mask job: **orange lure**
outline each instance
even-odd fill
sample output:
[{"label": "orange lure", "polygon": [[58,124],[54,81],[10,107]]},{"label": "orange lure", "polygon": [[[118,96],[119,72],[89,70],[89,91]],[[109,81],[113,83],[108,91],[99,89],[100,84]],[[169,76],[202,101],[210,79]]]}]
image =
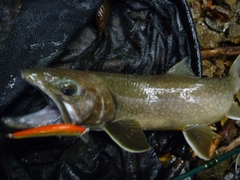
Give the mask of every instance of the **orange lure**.
[{"label": "orange lure", "polygon": [[86,127],[70,124],[53,124],[45,126],[44,126],[28,129],[13,133],[9,133],[7,136],[8,138],[12,138],[17,139],[34,137],[59,136],[80,136],[87,132],[88,130],[88,128],[84,128]]}]

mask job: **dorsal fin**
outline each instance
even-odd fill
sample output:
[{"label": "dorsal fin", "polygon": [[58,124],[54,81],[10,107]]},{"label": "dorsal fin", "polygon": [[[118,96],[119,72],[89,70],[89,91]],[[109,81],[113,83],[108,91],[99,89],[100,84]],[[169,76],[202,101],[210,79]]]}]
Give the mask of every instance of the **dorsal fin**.
[{"label": "dorsal fin", "polygon": [[191,66],[189,64],[189,56],[186,57],[171,68],[167,73],[169,74],[180,75],[191,76],[195,76],[194,72],[192,70]]}]

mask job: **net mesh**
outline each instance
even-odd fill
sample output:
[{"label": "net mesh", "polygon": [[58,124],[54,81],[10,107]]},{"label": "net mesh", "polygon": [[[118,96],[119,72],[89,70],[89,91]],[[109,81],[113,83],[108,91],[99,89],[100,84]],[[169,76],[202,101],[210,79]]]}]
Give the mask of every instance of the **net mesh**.
[{"label": "net mesh", "polygon": [[[126,73],[147,74],[159,74],[164,73],[176,63],[186,56],[191,56],[190,63],[195,74],[201,76],[201,68],[199,48],[193,23],[187,4],[184,0],[175,1],[167,0],[129,0],[125,1],[117,0],[112,0],[108,22],[100,40],[96,20],[96,12],[103,2],[91,0],[87,1],[43,0],[31,0],[27,1],[2,1],[0,8],[0,41],[1,45],[0,52],[0,116],[22,115],[43,107],[46,103],[40,93],[21,79],[20,73],[22,69],[30,68],[63,66],[67,68]],[[90,140],[87,144],[76,138],[57,137],[16,140],[6,139],[5,134],[11,130],[1,124],[0,139],[0,179],[102,179],[158,179],[162,177],[163,169],[154,148],[145,153],[137,154],[129,153],[119,148],[104,132],[90,132]],[[162,132],[150,132],[145,134],[153,147],[158,143],[156,133]],[[177,133],[176,137],[182,138],[181,134]],[[171,151],[173,146],[166,148]]]}]

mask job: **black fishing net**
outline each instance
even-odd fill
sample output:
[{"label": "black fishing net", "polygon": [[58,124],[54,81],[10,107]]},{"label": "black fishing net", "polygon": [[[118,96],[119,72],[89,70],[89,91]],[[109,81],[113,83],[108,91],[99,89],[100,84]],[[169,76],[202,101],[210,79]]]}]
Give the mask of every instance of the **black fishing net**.
[{"label": "black fishing net", "polygon": [[[20,71],[27,68],[46,67],[56,67],[60,66],[66,68],[140,74],[160,74],[165,72],[180,60],[187,56],[191,57],[190,63],[195,74],[201,76],[201,68],[199,48],[193,22],[187,4],[184,0],[151,0],[126,1],[116,0],[111,0],[110,13],[104,31],[99,31],[97,27],[96,14],[98,10],[104,2],[91,0],[87,1],[75,0],[71,1],[63,0],[30,0],[28,1],[2,1],[0,8],[0,88],[0,117],[25,114],[45,106],[45,101],[38,91],[28,85],[20,76]],[[41,138],[18,140],[13,140],[5,138],[6,133],[13,130],[8,128],[1,124],[0,141],[0,179],[138,179],[161,179],[164,175],[164,170],[157,156],[157,151],[171,151],[175,154],[177,148],[172,144],[174,138],[169,138],[169,144],[159,148],[157,137],[162,137],[162,132],[150,132],[146,133],[150,143],[154,148],[145,153],[137,154],[127,152],[118,147],[104,132],[90,132],[90,139],[87,144],[77,138],[61,137]],[[169,136],[182,139],[181,133],[175,132]],[[185,148],[185,144],[181,142],[180,146]],[[180,156],[185,154],[180,152]]]}]

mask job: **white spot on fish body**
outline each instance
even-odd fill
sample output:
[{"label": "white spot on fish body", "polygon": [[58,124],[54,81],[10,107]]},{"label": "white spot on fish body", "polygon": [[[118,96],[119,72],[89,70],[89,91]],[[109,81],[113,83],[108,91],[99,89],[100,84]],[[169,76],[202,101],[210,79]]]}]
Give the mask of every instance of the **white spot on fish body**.
[{"label": "white spot on fish body", "polygon": [[194,99],[191,95],[192,92],[197,91],[200,87],[204,86],[201,84],[197,84],[193,87],[187,88],[173,88],[169,89],[163,88],[149,88],[147,87],[143,88],[143,90],[148,97],[148,98],[150,102],[163,101],[163,98],[159,99],[158,95],[171,94],[180,94],[179,97],[180,98],[184,99],[187,102],[198,103],[196,99]]}]

